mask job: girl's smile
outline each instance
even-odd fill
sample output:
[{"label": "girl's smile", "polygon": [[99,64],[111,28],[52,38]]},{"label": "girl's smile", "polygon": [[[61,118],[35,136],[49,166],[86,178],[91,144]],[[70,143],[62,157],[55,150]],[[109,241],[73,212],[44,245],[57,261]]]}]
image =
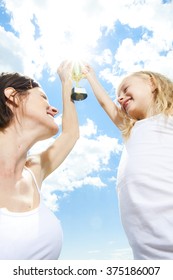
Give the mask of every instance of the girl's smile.
[{"label": "girl's smile", "polygon": [[118,90],[118,101],[122,108],[129,116],[130,117],[136,119],[142,119],[147,117],[153,100],[153,96],[152,91],[150,79],[145,77],[133,76],[134,75],[127,77],[121,84]]}]

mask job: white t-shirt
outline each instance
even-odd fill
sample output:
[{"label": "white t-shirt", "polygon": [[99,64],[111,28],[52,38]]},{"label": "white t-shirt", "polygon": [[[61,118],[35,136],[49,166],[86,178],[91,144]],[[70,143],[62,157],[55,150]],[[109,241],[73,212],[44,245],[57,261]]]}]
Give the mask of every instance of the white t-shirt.
[{"label": "white t-shirt", "polygon": [[[60,222],[54,214],[46,206],[43,201],[41,196],[40,201],[40,205],[35,209],[30,211],[24,212],[13,212],[9,211],[5,208],[0,208],[0,259],[3,260],[54,260],[58,259],[61,251],[63,234]],[[34,176],[31,170],[27,169],[31,174],[36,184],[38,189],[38,186]]]},{"label": "white t-shirt", "polygon": [[167,118],[160,114],[159,115],[136,122],[132,130],[129,140],[125,143],[118,171],[117,186],[122,223],[133,251],[134,259],[173,259],[173,117]]}]

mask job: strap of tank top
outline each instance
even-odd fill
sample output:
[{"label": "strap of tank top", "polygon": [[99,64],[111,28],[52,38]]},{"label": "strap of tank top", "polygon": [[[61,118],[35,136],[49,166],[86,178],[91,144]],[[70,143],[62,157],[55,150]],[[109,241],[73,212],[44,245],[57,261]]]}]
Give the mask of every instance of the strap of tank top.
[{"label": "strap of tank top", "polygon": [[39,193],[40,193],[40,190],[37,182],[34,174],[31,170],[32,169],[27,168],[29,167],[24,166],[24,167],[31,175],[33,179]]}]

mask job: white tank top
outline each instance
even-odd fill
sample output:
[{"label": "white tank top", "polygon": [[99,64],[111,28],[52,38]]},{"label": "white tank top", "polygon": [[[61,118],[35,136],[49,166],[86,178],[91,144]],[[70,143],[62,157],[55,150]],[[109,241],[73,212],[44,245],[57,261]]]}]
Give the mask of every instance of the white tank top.
[{"label": "white tank top", "polygon": [[[5,208],[0,208],[0,259],[3,260],[54,260],[58,259],[61,251],[62,243],[62,230],[60,222],[57,218],[46,206],[43,201],[42,197],[40,195],[40,202],[39,206],[35,209],[27,212],[13,212],[9,211]],[[39,189],[35,177],[31,170],[27,168],[27,169],[31,174],[36,185],[39,192]]]},{"label": "white tank top", "polygon": [[120,162],[118,171],[117,186],[122,223],[133,251],[134,259],[173,259],[173,117],[166,118],[160,114],[156,116],[136,122],[131,134],[130,138],[125,145]]}]

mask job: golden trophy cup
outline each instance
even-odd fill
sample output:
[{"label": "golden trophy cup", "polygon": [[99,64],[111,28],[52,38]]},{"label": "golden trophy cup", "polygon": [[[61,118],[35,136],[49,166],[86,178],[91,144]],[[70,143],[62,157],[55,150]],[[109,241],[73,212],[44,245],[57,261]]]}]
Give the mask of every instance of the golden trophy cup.
[{"label": "golden trophy cup", "polygon": [[71,96],[72,100],[76,101],[80,101],[86,99],[87,97],[87,93],[85,88],[79,86],[79,81],[84,78],[84,75],[82,73],[81,64],[79,62],[75,62],[73,66],[72,73],[72,79],[75,83],[75,87],[72,88],[72,92]]}]

